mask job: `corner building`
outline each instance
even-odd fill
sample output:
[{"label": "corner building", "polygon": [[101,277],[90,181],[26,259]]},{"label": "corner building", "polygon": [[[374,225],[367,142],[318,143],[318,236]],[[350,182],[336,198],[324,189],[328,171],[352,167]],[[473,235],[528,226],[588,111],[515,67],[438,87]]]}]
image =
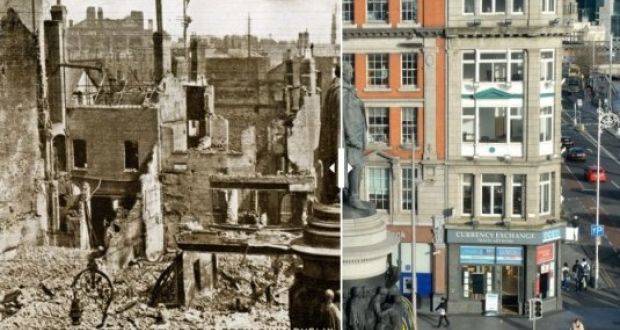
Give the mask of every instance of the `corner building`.
[{"label": "corner building", "polygon": [[[418,283],[418,293],[424,307],[433,295],[446,293],[446,256],[445,245],[435,240],[432,233],[433,225],[442,226],[447,205],[445,201],[445,101],[446,97],[445,66],[445,0],[343,0],[343,61],[350,63],[354,69],[354,83],[358,95],[365,104],[368,127],[368,143],[366,153],[366,167],[361,189],[363,199],[371,201],[387,225],[388,230],[400,235],[401,243],[391,255],[392,264],[401,266],[399,286],[404,295],[411,295],[411,247],[412,237],[411,218],[412,200],[416,203],[417,217],[416,272]],[[412,182],[413,172],[417,178],[416,198],[413,199]],[[412,172],[412,153],[415,153],[416,167]]]},{"label": "corner building", "polygon": [[492,302],[497,302],[497,312],[501,314],[526,314],[528,299],[537,296],[543,297],[545,311],[561,309],[560,278],[562,241],[566,224],[560,219],[561,177],[560,137],[561,133],[561,77],[562,37],[566,32],[566,20],[563,15],[564,0],[448,0],[446,32],[447,46],[447,114],[446,185],[447,203],[452,211],[446,222],[445,231],[448,256],[447,286],[451,313],[479,313],[494,310]]}]

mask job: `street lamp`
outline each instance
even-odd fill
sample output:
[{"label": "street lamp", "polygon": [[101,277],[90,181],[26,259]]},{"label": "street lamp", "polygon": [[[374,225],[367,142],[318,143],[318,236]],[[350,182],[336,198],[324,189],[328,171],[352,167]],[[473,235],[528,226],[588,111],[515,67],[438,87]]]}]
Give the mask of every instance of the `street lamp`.
[{"label": "street lamp", "polygon": [[[601,133],[601,128],[609,128],[620,123],[620,118],[611,111],[611,104],[607,107],[610,111],[603,111],[600,99],[599,100],[599,105],[597,109],[597,161],[596,184],[596,212],[595,219],[597,229],[599,226],[599,219],[600,213],[599,209],[600,205],[600,157]],[[595,239],[595,267],[594,288],[598,288],[599,274],[599,252],[600,238],[598,235]]]}]

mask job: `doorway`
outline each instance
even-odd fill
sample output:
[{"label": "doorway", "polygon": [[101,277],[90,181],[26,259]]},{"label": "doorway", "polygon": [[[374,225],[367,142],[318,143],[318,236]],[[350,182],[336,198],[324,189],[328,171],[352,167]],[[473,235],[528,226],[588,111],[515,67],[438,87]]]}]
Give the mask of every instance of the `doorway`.
[{"label": "doorway", "polygon": [[520,267],[516,266],[502,266],[502,312],[509,314],[515,314],[515,315],[519,313],[519,273]]}]

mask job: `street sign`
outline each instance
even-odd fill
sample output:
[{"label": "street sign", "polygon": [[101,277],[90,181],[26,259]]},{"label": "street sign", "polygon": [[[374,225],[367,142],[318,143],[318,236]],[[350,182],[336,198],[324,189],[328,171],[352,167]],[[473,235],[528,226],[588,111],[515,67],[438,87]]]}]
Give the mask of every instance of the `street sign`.
[{"label": "street sign", "polygon": [[604,235],[604,226],[602,225],[598,225],[592,224],[591,227],[591,236],[594,237],[600,237]]}]

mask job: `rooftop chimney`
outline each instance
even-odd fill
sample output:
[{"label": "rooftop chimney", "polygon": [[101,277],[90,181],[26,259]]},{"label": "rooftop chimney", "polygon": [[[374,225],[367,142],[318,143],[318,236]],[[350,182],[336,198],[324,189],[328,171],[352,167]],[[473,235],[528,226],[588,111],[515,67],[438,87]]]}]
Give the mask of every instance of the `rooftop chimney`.
[{"label": "rooftop chimney", "polygon": [[99,20],[103,20],[103,10],[100,6],[97,11],[97,19]]},{"label": "rooftop chimney", "polygon": [[150,19],[148,21],[148,29],[151,31],[153,31],[153,21],[154,20]]},{"label": "rooftop chimney", "polygon": [[154,59],[154,81],[157,85],[162,79],[164,74],[163,61],[164,52],[163,47],[163,32],[162,13],[162,9],[161,0],[156,0],[156,11],[157,27],[157,31],[153,33]]},{"label": "rooftop chimney", "polygon": [[95,7],[87,7],[86,12],[86,19],[89,20],[95,20]]}]

